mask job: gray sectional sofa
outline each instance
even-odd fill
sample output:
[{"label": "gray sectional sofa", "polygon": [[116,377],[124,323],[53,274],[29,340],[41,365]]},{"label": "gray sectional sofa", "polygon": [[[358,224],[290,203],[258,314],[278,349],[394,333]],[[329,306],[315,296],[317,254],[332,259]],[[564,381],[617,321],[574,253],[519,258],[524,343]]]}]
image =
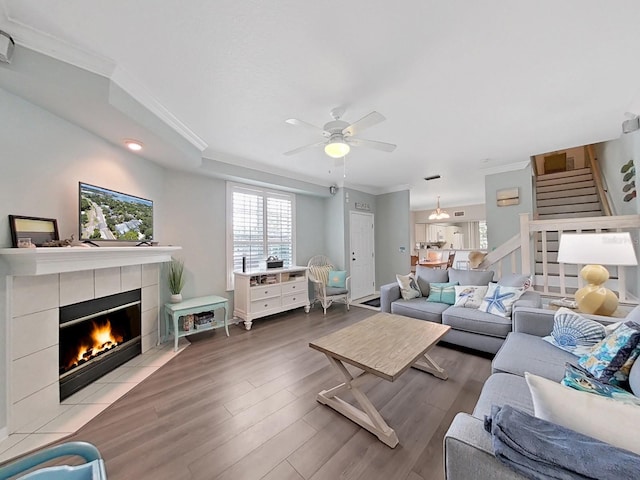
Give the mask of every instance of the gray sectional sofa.
[{"label": "gray sectional sofa", "polygon": [[[469,308],[453,306],[441,303],[429,302],[423,297],[406,300],[402,299],[399,285],[395,283],[381,286],[381,311],[444,324],[452,327],[442,341],[490,353],[496,353],[513,327],[511,319]],[[430,283],[458,282],[459,285],[488,285],[494,278],[494,271],[464,270],[450,269],[446,270],[434,269],[417,265],[415,277],[418,285],[424,296],[428,294]],[[541,297],[536,291],[526,291],[514,305],[514,307],[541,307]],[[514,274],[502,277],[497,283],[504,286],[520,286],[527,277]]]},{"label": "gray sectional sofa", "polygon": [[[546,342],[541,337],[549,335],[553,327],[554,311],[523,307],[513,310],[513,329],[492,362],[492,374],[486,382],[472,414],[460,413],[456,415],[445,436],[444,443],[446,480],[521,480],[525,478],[501,463],[494,456],[491,434],[484,430],[483,423],[485,415],[490,415],[492,405],[503,405],[508,404],[530,414],[534,413],[533,401],[524,375],[525,371],[559,382],[564,376],[566,361],[575,364],[577,357]],[[640,396],[640,362],[635,362],[630,374],[631,389],[635,396]],[[604,324],[621,320],[608,317],[587,316]],[[630,316],[635,314],[637,319],[640,315],[640,306]]]}]

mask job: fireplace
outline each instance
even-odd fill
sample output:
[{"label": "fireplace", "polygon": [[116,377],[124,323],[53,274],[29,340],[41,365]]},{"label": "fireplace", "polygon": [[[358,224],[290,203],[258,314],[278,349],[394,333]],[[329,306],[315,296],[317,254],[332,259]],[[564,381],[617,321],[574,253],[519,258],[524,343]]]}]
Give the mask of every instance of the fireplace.
[{"label": "fireplace", "polygon": [[59,309],[59,377],[60,400],[64,399],[141,353],[141,290],[139,289],[65,306]]}]

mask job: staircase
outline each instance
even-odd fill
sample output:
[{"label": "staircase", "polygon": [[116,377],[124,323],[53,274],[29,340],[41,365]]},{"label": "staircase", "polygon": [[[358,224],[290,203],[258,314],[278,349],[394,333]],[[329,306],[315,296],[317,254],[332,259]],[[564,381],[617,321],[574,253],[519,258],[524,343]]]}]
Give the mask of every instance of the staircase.
[{"label": "staircase", "polygon": [[[574,170],[541,175],[536,177],[536,219],[541,220],[572,219],[601,216],[605,215],[591,167]],[[547,288],[551,292],[560,293],[559,283],[560,269],[557,259],[559,240],[559,232],[549,231],[545,233],[546,241],[546,273],[544,265],[545,261],[542,242],[542,234],[535,234],[535,275],[546,277]],[[566,264],[564,268],[564,274],[566,286],[566,293],[574,293],[579,286],[579,266]],[[610,268],[611,279],[617,279],[617,272],[615,268]],[[586,227],[582,232],[595,231]]]},{"label": "staircase", "polygon": [[604,215],[603,210],[598,194],[594,178],[590,168],[573,170],[536,176],[536,211],[538,219],[543,220],[563,218],[591,217]]}]

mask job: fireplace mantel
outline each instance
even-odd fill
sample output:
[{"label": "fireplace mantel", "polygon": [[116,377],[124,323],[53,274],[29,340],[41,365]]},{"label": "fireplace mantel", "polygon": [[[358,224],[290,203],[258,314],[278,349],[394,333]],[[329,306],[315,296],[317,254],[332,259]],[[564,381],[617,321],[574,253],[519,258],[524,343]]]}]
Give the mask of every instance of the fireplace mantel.
[{"label": "fireplace mantel", "polygon": [[0,249],[0,256],[9,266],[9,275],[41,275],[116,267],[124,266],[166,262],[171,261],[172,254],[182,248],[178,246],[141,246],[137,247],[50,247],[28,248],[8,248]]}]

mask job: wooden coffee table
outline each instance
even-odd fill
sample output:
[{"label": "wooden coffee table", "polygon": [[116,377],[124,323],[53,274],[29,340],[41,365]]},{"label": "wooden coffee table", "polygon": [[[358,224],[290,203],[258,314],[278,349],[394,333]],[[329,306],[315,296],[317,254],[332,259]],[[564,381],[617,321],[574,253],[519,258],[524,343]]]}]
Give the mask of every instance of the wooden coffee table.
[{"label": "wooden coffee table", "polygon": [[[362,321],[309,343],[310,347],[324,353],[331,364],[345,381],[328,390],[321,391],[317,396],[317,401],[332,408],[377,436],[380,441],[393,448],[398,444],[398,438],[394,430],[389,427],[378,411],[360,388],[368,380],[374,377],[379,377],[392,382],[405,372],[410,366],[432,374],[440,379],[448,379],[447,374],[427,353],[447,332],[451,327],[439,324],[386,313],[379,313]],[[351,391],[361,408],[357,408],[337,396],[344,391]],[[345,363],[358,367],[364,371],[354,378],[346,368]]]}]

